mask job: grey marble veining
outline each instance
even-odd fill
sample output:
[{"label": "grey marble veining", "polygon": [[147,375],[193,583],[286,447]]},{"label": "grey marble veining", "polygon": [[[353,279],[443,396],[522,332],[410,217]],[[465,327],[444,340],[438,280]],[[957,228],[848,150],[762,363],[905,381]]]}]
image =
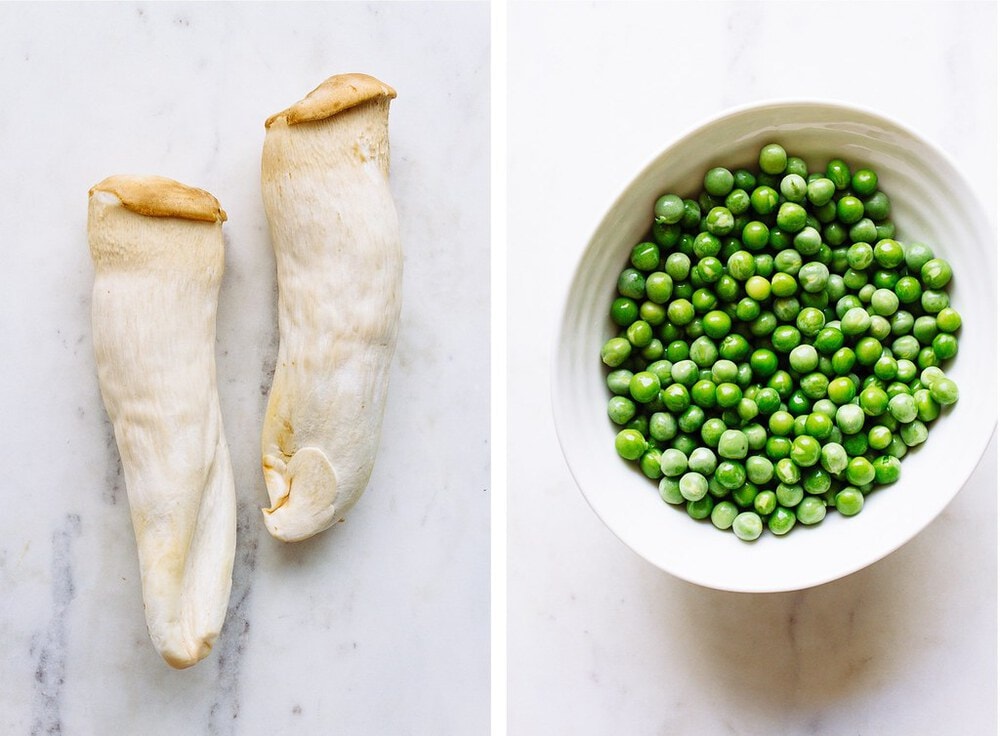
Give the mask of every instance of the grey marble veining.
[{"label": "grey marble veining", "polygon": [[[283,733],[484,733],[489,719],[489,7],[482,3],[0,4],[0,153],[6,182],[0,202],[0,247],[7,277],[0,293],[0,417],[0,443],[11,463],[0,481],[0,734],[200,734],[226,736]],[[343,524],[301,545],[282,545],[268,536],[259,516],[267,498],[260,469],[260,427],[277,353],[275,264],[260,199],[259,171],[264,118],[299,99],[330,74],[361,70],[382,78],[399,91],[390,114],[391,184],[400,217],[405,253],[403,311],[379,457],[368,491]],[[209,190],[230,216],[224,227],[226,266],[219,299],[216,353],[220,399],[238,492],[238,538],[228,619],[210,657],[189,670],[172,671],[155,655],[145,627],[135,546],[120,459],[98,390],[90,332],[90,292],[94,278],[85,236],[88,187],[111,173],[157,173]]]},{"label": "grey marble veining", "polygon": [[52,535],[52,561],[51,618],[42,629],[33,634],[30,652],[36,663],[34,674],[35,686],[31,735],[62,733],[61,705],[66,678],[67,619],[75,594],[75,588],[73,572],[73,540],[81,533],[81,520],[77,514],[68,514],[63,523]]}]

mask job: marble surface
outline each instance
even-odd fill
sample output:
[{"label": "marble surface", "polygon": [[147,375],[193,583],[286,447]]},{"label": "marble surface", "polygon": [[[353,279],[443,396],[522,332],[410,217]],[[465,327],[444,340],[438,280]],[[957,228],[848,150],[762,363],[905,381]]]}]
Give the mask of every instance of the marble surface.
[{"label": "marble surface", "polygon": [[589,509],[561,459],[548,404],[551,352],[562,302],[577,257],[615,197],[641,168],[681,133],[729,107],[779,97],[823,98],[864,106],[898,120],[943,149],[976,188],[996,229],[996,11],[993,3],[665,3],[654,4],[576,3],[511,3],[508,15],[508,288],[509,519],[507,612],[508,724],[511,736],[559,733],[697,736],[704,734],[954,734],[991,735],[997,732],[997,480],[995,436],[974,475],[945,512],[912,542],[873,566],[826,586],[788,594],[752,595],[716,592],[679,581],[649,565],[622,545]]},{"label": "marble surface", "polygon": [[[483,3],[307,4],[164,3],[58,4],[2,3],[0,12],[0,160],[6,183],[0,205],[5,287],[0,293],[0,417],[0,444],[9,463],[0,483],[0,732],[7,734],[466,734],[486,732],[489,721],[489,516],[490,498],[489,377],[489,7]],[[267,498],[259,468],[259,431],[276,353],[275,267],[259,196],[259,170],[264,118],[295,101],[332,73],[368,71],[399,90],[390,117],[393,186],[405,248],[404,306],[379,458],[368,491],[343,525],[305,543],[284,546],[268,536],[258,515]],[[234,465],[239,506],[238,541],[231,604],[225,628],[210,657],[189,671],[171,671],[148,641],[140,596],[136,555],[118,454],[97,388],[89,319],[92,269],[85,232],[87,189],[108,174],[159,173],[212,191],[226,210],[227,266],[220,295],[217,354],[221,403]]]}]

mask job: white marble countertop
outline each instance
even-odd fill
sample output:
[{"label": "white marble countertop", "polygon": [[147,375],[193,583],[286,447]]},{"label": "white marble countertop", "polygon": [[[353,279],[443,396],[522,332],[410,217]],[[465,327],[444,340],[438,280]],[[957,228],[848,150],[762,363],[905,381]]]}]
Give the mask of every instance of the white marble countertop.
[{"label": "white marble countertop", "polygon": [[[489,53],[488,4],[2,3],[0,7],[0,164],[6,183],[0,205],[5,286],[0,295],[0,342],[3,346],[0,439],[8,464],[0,485],[0,734],[483,734],[489,724]],[[220,298],[217,353],[221,403],[234,465],[239,506],[239,534],[230,611],[221,637],[209,658],[190,670],[171,671],[149,643],[142,610],[135,547],[118,455],[97,387],[89,319],[93,273],[86,241],[87,188],[111,173],[158,173],[211,191],[226,209],[227,265]],[[344,524],[303,544],[284,546],[265,533],[258,509],[267,502],[259,464],[259,432],[276,351],[275,267],[260,200],[260,153],[266,117],[297,100],[332,73],[367,71],[398,89],[390,117],[393,188],[405,249],[403,312],[379,458],[367,493]]]},{"label": "white marble countertop", "polygon": [[993,3],[739,3],[549,4],[514,3],[509,7],[508,330],[509,374],[508,723],[511,736],[561,733],[654,735],[943,734],[991,736],[997,732],[997,482],[995,437],[974,475],[943,515],[910,543],[872,567],[825,586],[794,593],[753,596],[704,590],[662,573],[626,549],[589,509],[563,462],[550,417],[548,383],[556,322],[575,261],[614,198],[649,161],[681,133],[732,106],[773,98],[824,98],[859,105],[897,119],[947,152],[977,190],[996,227],[997,12]]}]

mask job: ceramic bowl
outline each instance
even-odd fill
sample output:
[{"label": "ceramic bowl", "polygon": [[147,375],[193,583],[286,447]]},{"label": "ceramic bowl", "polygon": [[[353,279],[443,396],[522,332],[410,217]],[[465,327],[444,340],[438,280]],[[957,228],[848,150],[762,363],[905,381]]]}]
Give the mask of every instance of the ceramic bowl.
[{"label": "ceramic bowl", "polygon": [[[718,590],[770,592],[808,588],[850,574],[888,555],[926,527],[954,498],[979,462],[996,423],[995,396],[996,356],[995,237],[975,194],[945,154],[901,125],[866,110],[823,102],[777,102],[736,109],[698,127],[668,147],[639,174],[612,205],[592,237],[573,276],[561,320],[553,362],[552,393],[556,429],[569,468],[589,504],[614,534],[647,561],[682,579]],[[890,196],[898,240],[924,242],[953,265],[951,303],[963,316],[959,353],[946,370],[959,386],[962,398],[931,425],[929,440],[903,458],[901,480],[871,493],[860,515],[845,518],[833,510],[815,527],[798,526],[781,538],[766,532],[752,544],[689,517],[682,508],[663,503],[653,482],[616,455],[613,442],[618,428],[607,417],[606,371],[599,357],[601,345],[616,332],[607,315],[619,273],[626,264],[631,247],[646,236],[655,200],[664,193],[697,194],[705,171],[714,166],[755,167],[759,149],[770,141],[782,144],[790,154],[803,157],[813,171],[835,157],[877,170],[881,189]]]}]

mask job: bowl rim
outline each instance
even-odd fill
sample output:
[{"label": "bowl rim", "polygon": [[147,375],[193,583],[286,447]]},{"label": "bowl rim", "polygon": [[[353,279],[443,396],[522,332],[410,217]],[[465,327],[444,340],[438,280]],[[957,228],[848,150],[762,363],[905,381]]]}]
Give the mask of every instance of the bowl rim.
[{"label": "bowl rim", "polygon": [[[674,577],[706,588],[743,593],[777,593],[813,588],[851,575],[891,555],[925,530],[954,500],[983,462],[986,451],[997,432],[997,408],[994,401],[989,406],[988,431],[982,432],[975,448],[974,459],[956,481],[955,491],[938,511],[872,559],[847,567],[835,569],[808,582],[767,587],[719,585],[700,577],[662,566],[637,550],[604,518],[584,488],[584,483],[571,461],[567,435],[555,386],[559,378],[559,353],[568,318],[568,308],[572,287],[584,269],[584,258],[598,235],[605,227],[635,184],[651,173],[661,159],[699,133],[724,121],[749,113],[792,107],[828,108],[867,117],[907,136],[926,148],[958,175],[970,208],[980,217],[982,231],[992,242],[996,242],[996,223],[974,187],[970,184],[953,157],[926,136],[890,116],[866,106],[820,97],[784,97],[753,101],[727,107],[716,115],[705,118],[671,137],[663,148],[647,157],[646,162],[625,183],[592,228],[575,266],[569,271],[561,289],[555,341],[550,348],[549,375],[549,400],[552,419],[563,459],[580,493],[595,514],[621,543],[646,562]],[[995,349],[996,335],[989,335]]]}]

